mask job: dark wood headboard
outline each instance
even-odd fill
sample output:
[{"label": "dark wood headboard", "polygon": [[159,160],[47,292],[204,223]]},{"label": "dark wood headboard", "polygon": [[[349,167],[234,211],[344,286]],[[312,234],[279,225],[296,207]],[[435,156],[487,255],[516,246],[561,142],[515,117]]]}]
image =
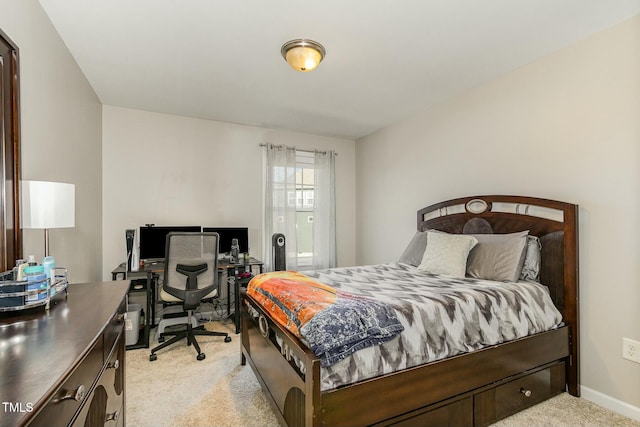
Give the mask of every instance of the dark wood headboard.
[{"label": "dark wood headboard", "polygon": [[578,393],[579,375],[579,366],[578,351],[579,347],[578,260],[578,206],[574,204],[532,197],[491,195],[459,198],[431,205],[417,211],[417,229],[421,231],[434,229],[456,234],[483,233],[501,234],[529,230],[529,234],[539,237],[542,244],[540,274],[540,281],[549,288],[552,299],[563,316],[565,324],[570,325],[571,345],[571,357],[568,364],[568,384],[577,390],[569,390]]}]

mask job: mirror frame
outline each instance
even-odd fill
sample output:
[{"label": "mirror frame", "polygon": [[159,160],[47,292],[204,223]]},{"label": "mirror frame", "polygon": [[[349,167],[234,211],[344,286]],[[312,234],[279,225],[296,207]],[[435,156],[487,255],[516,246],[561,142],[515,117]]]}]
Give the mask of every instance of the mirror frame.
[{"label": "mirror frame", "polygon": [[12,269],[16,260],[23,257],[22,234],[20,220],[20,178],[21,174],[20,145],[20,114],[19,91],[19,50],[17,45],[0,29],[0,99],[0,127],[3,131],[0,135],[0,160],[3,172],[0,176],[0,267],[2,272]]}]

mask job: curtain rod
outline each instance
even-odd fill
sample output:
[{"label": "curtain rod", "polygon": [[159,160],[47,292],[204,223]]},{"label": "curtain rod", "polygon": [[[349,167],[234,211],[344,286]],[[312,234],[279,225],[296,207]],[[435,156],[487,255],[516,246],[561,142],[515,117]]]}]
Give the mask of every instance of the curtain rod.
[{"label": "curtain rod", "polygon": [[[275,147],[284,147],[296,150],[297,151],[313,153],[327,154],[327,150],[313,150],[299,149],[293,146],[280,145],[276,144],[259,143],[258,145],[261,147],[266,147],[270,145],[270,146]],[[334,152],[337,157],[338,153],[333,150],[330,151],[334,151]]]}]

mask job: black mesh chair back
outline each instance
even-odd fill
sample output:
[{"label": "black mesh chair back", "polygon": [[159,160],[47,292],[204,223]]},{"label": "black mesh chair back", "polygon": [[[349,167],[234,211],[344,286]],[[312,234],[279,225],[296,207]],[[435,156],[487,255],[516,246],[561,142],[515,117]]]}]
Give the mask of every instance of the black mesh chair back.
[{"label": "black mesh chair back", "polygon": [[166,253],[163,289],[169,294],[182,300],[185,310],[193,309],[200,305],[201,300],[213,291],[217,291],[217,277],[218,245],[219,237],[217,233],[210,232],[204,233],[171,232],[167,235],[165,255]]},{"label": "black mesh chair back", "polygon": [[195,337],[199,335],[218,336],[225,336],[225,342],[230,342],[231,340],[227,333],[210,331],[206,330],[203,326],[193,327],[192,322],[193,310],[199,307],[203,298],[211,298],[217,296],[218,276],[218,271],[217,267],[219,234],[212,232],[170,232],[167,236],[166,240],[164,280],[162,287],[163,291],[181,301],[184,309],[188,315],[184,330],[162,334],[162,340],[166,334],[174,337],[152,349],[149,360],[153,361],[158,358],[155,352],[185,338],[188,345],[192,344],[198,353],[197,359],[202,361],[205,357]]}]

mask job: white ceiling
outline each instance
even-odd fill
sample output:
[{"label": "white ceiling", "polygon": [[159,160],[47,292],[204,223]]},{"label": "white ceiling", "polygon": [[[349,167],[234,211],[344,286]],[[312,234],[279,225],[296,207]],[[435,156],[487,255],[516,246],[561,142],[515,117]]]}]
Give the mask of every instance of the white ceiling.
[{"label": "white ceiling", "polygon": [[[591,34],[640,13],[640,0],[228,0],[39,0],[103,104],[201,118],[352,139],[360,138],[479,84],[587,37]],[[280,55],[280,45],[294,38],[310,38],[324,44],[328,55],[315,72],[299,73],[290,68]]]}]

